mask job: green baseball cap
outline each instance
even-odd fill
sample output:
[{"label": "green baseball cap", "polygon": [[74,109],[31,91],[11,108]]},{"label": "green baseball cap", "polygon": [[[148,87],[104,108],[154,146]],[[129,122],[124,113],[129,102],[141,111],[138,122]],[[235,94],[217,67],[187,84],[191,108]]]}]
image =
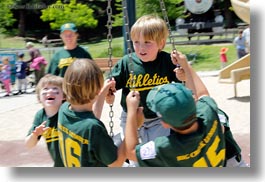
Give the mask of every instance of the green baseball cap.
[{"label": "green baseball cap", "polygon": [[147,96],[146,102],[149,109],[156,113],[157,113],[157,115],[161,117],[163,121],[169,124],[174,127],[179,128],[187,126],[193,122],[194,122],[196,118],[194,118],[189,121],[188,120],[192,115],[196,114],[196,106],[192,93],[192,91],[187,88],[182,84],[178,83],[168,83],[170,84],[166,84],[154,87],[155,88],[151,89]]},{"label": "green baseball cap", "polygon": [[69,30],[75,32],[77,32],[77,28],[75,24],[73,23],[65,23],[67,24],[63,24],[60,29],[61,33],[65,31],[65,30]]}]

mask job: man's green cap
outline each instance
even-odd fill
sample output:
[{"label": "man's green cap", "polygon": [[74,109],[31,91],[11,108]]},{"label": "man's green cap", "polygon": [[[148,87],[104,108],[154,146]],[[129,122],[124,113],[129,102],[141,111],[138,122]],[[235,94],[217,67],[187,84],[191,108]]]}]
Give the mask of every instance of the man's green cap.
[{"label": "man's green cap", "polygon": [[77,28],[75,24],[73,23],[67,23],[63,25],[62,25],[60,29],[61,33],[62,33],[66,30],[71,30],[69,31],[77,32]]}]

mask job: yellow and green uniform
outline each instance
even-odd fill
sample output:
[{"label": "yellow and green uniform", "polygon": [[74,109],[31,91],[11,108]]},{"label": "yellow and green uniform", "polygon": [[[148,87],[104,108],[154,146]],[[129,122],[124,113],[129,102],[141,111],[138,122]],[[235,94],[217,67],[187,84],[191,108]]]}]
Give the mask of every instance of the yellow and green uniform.
[{"label": "yellow and green uniform", "polygon": [[[144,108],[144,114],[146,118],[157,118],[156,113],[152,112],[146,105],[146,98],[149,91],[155,86],[173,82],[180,82],[176,77],[175,72],[173,71],[176,67],[171,60],[170,54],[163,51],[158,53],[157,57],[154,61],[148,62],[143,62],[137,57],[135,53],[131,54],[132,58],[131,62],[128,55],[124,56],[112,69],[112,75],[115,79],[116,83],[116,89],[122,89],[122,93],[121,104],[122,107],[125,112],[127,111],[126,102],[126,97],[133,86],[134,86],[134,90],[139,91],[141,99],[140,103]],[[130,71],[133,71],[135,83],[135,85],[131,84],[132,79]]]},{"label": "yellow and green uniform", "polygon": [[[112,69],[112,75],[116,82],[116,90],[122,89],[121,102],[122,109],[120,125],[122,128],[121,132],[125,132],[126,119],[127,115],[126,97],[132,88],[140,93],[140,105],[144,108],[143,112],[146,120],[143,125],[139,130],[139,136],[143,142],[149,141],[159,136],[166,136],[170,134],[170,130],[162,126],[160,120],[155,113],[148,108],[146,104],[146,99],[147,95],[152,88],[156,86],[165,84],[173,82],[180,82],[176,77],[176,75],[173,70],[177,67],[172,63],[170,54],[166,52],[162,51],[158,53],[156,59],[153,61],[148,62],[144,62],[137,57],[136,53],[132,53],[130,59],[129,55],[125,55]],[[132,78],[131,70],[133,72],[134,78]],[[134,85],[132,84],[132,80],[136,81]]]},{"label": "yellow and green uniform", "polygon": [[225,141],[220,122],[217,113],[217,107],[213,99],[207,96],[206,96],[199,99],[196,106],[197,110],[197,121],[199,125],[198,130],[192,133],[183,135],[172,131],[169,136],[165,136],[159,137],[154,140],[147,143],[140,144],[136,146],[136,153],[138,160],[139,166],[148,167],[148,166],[157,167],[223,167],[225,164]]},{"label": "yellow and green uniform", "polygon": [[48,69],[48,73],[59,76],[64,77],[65,72],[68,66],[77,58],[87,58],[92,59],[91,55],[84,49],[78,45],[75,49],[69,50],[62,48],[57,52],[55,53],[50,62],[49,68]]},{"label": "yellow and green uniform", "polygon": [[48,150],[54,162],[54,167],[64,167],[63,163],[60,156],[59,149],[59,142],[57,126],[58,117],[58,113],[55,115],[49,118],[47,116],[44,109],[41,109],[36,113],[33,124],[28,133],[29,136],[33,131],[34,131],[36,127],[40,125],[45,121],[47,121],[46,123],[46,127],[51,127],[41,135],[38,137],[38,141],[41,137],[41,136],[44,137],[48,148]]},{"label": "yellow and green uniform", "polygon": [[61,107],[59,111],[59,116],[58,127],[59,135],[60,153],[64,162],[66,167],[106,167],[117,159],[117,148],[112,139],[108,134],[103,122],[102,122],[96,118],[92,111],[82,112],[75,112],[69,109],[70,104],[66,101]]}]

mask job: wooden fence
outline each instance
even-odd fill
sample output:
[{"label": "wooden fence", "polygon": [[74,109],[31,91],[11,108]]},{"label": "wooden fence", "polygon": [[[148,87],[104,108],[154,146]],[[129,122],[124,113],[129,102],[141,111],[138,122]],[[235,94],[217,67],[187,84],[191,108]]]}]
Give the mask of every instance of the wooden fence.
[{"label": "wooden fence", "polygon": [[[172,34],[171,37],[174,42],[175,45],[195,45],[204,44],[223,43],[232,43],[234,39],[237,35],[238,33],[238,29],[225,29],[225,30],[221,32],[217,32],[199,33],[188,34],[182,35],[176,34]],[[169,44],[170,44],[170,42],[166,42]]]}]

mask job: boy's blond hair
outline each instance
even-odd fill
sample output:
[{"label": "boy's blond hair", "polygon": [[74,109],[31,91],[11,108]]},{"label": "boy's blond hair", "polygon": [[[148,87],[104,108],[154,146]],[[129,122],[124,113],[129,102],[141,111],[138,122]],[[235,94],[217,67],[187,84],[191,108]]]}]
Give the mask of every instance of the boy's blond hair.
[{"label": "boy's blond hair", "polygon": [[76,59],[67,69],[64,76],[63,87],[63,91],[65,92],[67,101],[72,104],[80,104],[82,105],[91,102],[99,93],[103,85],[104,81],[103,73],[95,62],[89,59],[82,58],[84,59]]},{"label": "boy's blond hair", "polygon": [[2,63],[6,62],[9,63],[9,57],[5,56],[3,57],[2,58]]},{"label": "boy's blond hair", "polygon": [[[151,40],[156,41],[157,44],[160,45],[162,39],[166,43],[167,38],[169,34],[168,28],[164,20],[159,17],[155,15],[145,15],[141,17],[134,23],[134,24],[131,29],[130,36],[131,34],[131,39],[133,40],[137,39],[140,35],[141,34],[144,36],[145,40]],[[164,45],[163,48],[165,45],[164,43]]]},{"label": "boy's blond hair", "polygon": [[[63,82],[63,78],[62,77],[50,74],[47,74],[41,78],[36,87],[36,91],[35,89],[37,96],[37,98],[40,102],[40,93],[41,89],[47,85],[53,85],[58,87],[62,89]],[[64,96],[65,98],[65,95]]]}]

